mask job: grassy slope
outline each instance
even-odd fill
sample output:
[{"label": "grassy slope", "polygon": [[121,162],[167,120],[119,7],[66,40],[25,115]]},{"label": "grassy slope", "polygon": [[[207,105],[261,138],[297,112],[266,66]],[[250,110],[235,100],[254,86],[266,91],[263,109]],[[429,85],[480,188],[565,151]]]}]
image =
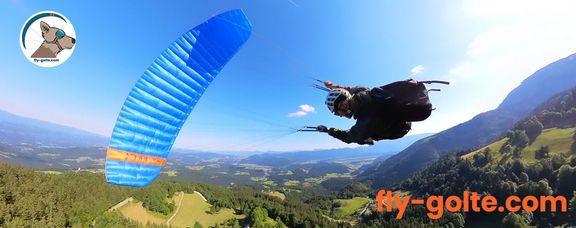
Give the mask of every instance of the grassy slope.
[{"label": "grassy slope", "polygon": [[571,145],[573,142],[572,136],[574,132],[575,128],[571,128],[561,129],[554,128],[550,129],[545,129],[539,137],[528,147],[524,150],[523,157],[523,161],[528,163],[532,163],[536,162],[535,156],[535,152],[543,145],[548,145],[550,149],[550,154],[569,154]]},{"label": "grassy slope", "polygon": [[340,203],[340,207],[336,209],[336,217],[339,218],[344,218],[349,216],[353,216],[357,213],[364,208],[365,205],[371,201],[371,199],[364,197],[355,197],[352,199],[343,199],[335,200]]},{"label": "grassy slope", "polygon": [[266,191],[265,193],[271,196],[273,196],[277,197],[282,200],[283,200],[287,197],[282,193],[277,191]]},{"label": "grassy slope", "polygon": [[[197,194],[184,194],[180,208],[178,212],[170,222],[170,226],[177,227],[192,227],[195,223],[197,221],[205,227],[213,226],[227,220],[235,217],[239,219],[244,218],[244,216],[235,215],[233,210],[225,207],[215,214],[210,214],[206,212],[210,210],[211,205],[206,202]],[[168,219],[173,215],[165,216],[158,213],[154,213],[149,211],[142,206],[142,202],[132,202],[120,208],[120,212],[127,218],[141,223],[142,224],[150,223],[157,224],[165,224]],[[181,195],[180,194],[176,194],[173,200],[179,200]]]},{"label": "grassy slope", "polygon": [[153,224],[164,224],[167,218],[159,213],[154,213],[149,211],[142,206],[142,202],[130,202],[123,206],[119,209],[122,215],[127,218],[131,220],[136,221],[142,224],[152,223]]},{"label": "grassy slope", "polygon": [[211,205],[206,202],[197,194],[184,194],[180,210],[170,223],[171,226],[182,227],[193,226],[197,220],[202,226],[206,227],[215,225],[219,223],[235,217],[240,219],[245,216],[241,216],[235,215],[233,210],[228,208],[223,208],[217,213],[213,214],[205,213],[210,210]]},{"label": "grassy slope", "polygon": [[[544,129],[543,131],[536,139],[533,143],[523,150],[522,157],[522,161],[527,164],[534,163],[538,160],[535,159],[535,152],[543,145],[548,145],[550,149],[550,155],[555,154],[569,154],[571,145],[574,141],[572,137],[576,128],[567,128],[563,129],[555,128],[548,129]],[[491,144],[472,152],[462,156],[462,158],[467,159],[473,159],[473,155],[483,150],[489,147],[492,152],[493,157],[498,161],[504,162],[509,159],[502,159],[504,155],[498,152],[503,144],[507,141],[506,137]]]},{"label": "grassy slope", "polygon": [[[491,144],[481,148],[475,151],[469,153],[462,156],[463,159],[472,159],[475,154],[488,148],[492,151],[499,151],[503,144],[508,140],[507,138],[503,138]],[[494,155],[496,155],[495,153]]]}]

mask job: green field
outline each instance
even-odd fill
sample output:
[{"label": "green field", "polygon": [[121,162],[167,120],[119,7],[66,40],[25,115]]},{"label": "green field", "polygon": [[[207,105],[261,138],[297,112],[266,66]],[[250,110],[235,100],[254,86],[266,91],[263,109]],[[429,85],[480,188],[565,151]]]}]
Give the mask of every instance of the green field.
[{"label": "green field", "polygon": [[268,180],[267,177],[250,177],[250,181],[251,180],[255,182],[264,182]]},{"label": "green field", "polygon": [[263,193],[267,193],[266,194],[280,198],[282,200],[283,200],[287,197],[282,193],[277,191],[266,191]]},{"label": "green field", "polygon": [[[550,155],[555,154],[562,154],[566,155],[570,154],[570,150],[571,146],[574,141],[572,137],[576,128],[566,128],[564,129],[554,128],[544,129],[540,135],[536,138],[534,142],[524,149],[522,153],[522,162],[529,164],[537,162],[535,157],[535,153],[541,146],[545,145],[549,146],[550,151]],[[491,155],[495,161],[500,161],[500,163],[507,161],[510,156],[502,155],[499,151],[502,146],[509,138],[504,138],[480,149],[462,156],[462,158],[471,160],[475,154],[488,148],[492,151]]]},{"label": "green field", "polygon": [[[180,208],[178,212],[170,222],[170,226],[181,227],[193,227],[193,226],[197,220],[202,226],[207,227],[216,225],[229,219],[236,218],[241,219],[245,217],[242,215],[235,215],[234,210],[227,208],[222,208],[218,213],[212,214],[207,213],[210,209],[211,205],[204,201],[200,195],[196,194],[184,194]],[[177,200],[180,197],[176,197]]]},{"label": "green field", "polygon": [[59,175],[63,173],[60,171],[54,171],[49,170],[45,171],[36,171],[39,172],[47,174]]},{"label": "green field", "polygon": [[300,185],[300,181],[296,180],[289,180],[285,182],[284,183],[283,185],[287,187],[294,186],[298,186]]},{"label": "green field", "polygon": [[161,173],[170,177],[172,177],[177,176],[179,172],[176,170],[171,170],[167,171],[162,171]]},{"label": "green field", "polygon": [[[508,139],[509,138],[503,138],[491,144],[481,148],[480,149],[461,156],[461,158],[471,160],[475,154],[481,151],[483,151],[487,148],[488,148],[493,152],[498,152],[502,146]],[[495,155],[497,154],[492,154]]]},{"label": "green field", "polygon": [[535,153],[540,147],[544,145],[548,145],[550,150],[550,155],[555,154],[562,154],[569,155],[571,146],[574,141],[572,138],[575,128],[569,128],[563,129],[553,128],[543,130],[542,134],[536,138],[536,139],[531,145],[524,149],[522,156],[522,160],[527,163],[534,163],[538,160],[535,159]]},{"label": "green field", "polygon": [[197,222],[206,227],[212,226],[233,218],[241,219],[245,217],[244,215],[235,215],[234,210],[227,208],[222,208],[218,213],[212,214],[209,213],[211,205],[204,201],[201,196],[195,193],[191,194],[186,194],[181,192],[174,195],[173,201],[174,201],[178,208],[171,214],[167,216],[149,211],[142,206],[142,202],[131,202],[121,207],[119,210],[123,216],[131,220],[136,221],[144,225],[148,223],[155,224],[165,224],[171,218],[169,225],[173,227],[192,227]]},{"label": "green field", "polygon": [[165,224],[167,217],[162,215],[158,213],[154,213],[149,211],[142,206],[142,202],[130,202],[123,206],[119,209],[120,213],[125,217],[131,220],[136,221],[144,225],[148,223],[155,224]]},{"label": "green field", "polygon": [[329,173],[325,175],[326,176],[315,178],[305,178],[305,182],[313,184],[319,184],[326,180],[330,179],[331,178],[350,178],[354,177],[350,174],[348,173],[343,174],[333,173]]},{"label": "green field", "polygon": [[202,170],[206,167],[204,166],[186,166],[186,168],[188,168],[189,170],[200,171],[198,170]]},{"label": "green field", "polygon": [[364,197],[355,197],[352,199],[341,199],[335,200],[340,203],[340,207],[336,208],[335,213],[335,217],[339,219],[354,216],[358,213],[363,209],[365,205],[371,201],[371,199]]}]

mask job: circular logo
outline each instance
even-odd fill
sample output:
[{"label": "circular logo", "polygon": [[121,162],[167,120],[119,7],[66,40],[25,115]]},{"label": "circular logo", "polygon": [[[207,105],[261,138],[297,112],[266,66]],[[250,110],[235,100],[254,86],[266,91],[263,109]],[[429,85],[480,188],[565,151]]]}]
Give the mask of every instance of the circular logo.
[{"label": "circular logo", "polygon": [[66,17],[59,13],[51,11],[42,11],[31,16],[24,24],[21,30],[20,37],[20,45],[23,53],[30,62],[42,67],[55,67],[65,62],[73,53],[76,43],[76,34],[74,28],[71,23]]}]

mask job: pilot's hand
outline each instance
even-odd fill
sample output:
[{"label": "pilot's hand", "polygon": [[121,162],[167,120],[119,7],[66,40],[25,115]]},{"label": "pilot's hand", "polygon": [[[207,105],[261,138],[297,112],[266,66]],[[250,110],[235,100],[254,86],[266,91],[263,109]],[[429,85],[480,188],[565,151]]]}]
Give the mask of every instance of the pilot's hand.
[{"label": "pilot's hand", "polygon": [[328,132],[328,128],[326,126],[322,125],[318,125],[316,128],[316,130],[318,130],[320,132]]},{"label": "pilot's hand", "polygon": [[370,145],[374,145],[374,140],[371,138],[369,138],[365,140],[364,143]]}]

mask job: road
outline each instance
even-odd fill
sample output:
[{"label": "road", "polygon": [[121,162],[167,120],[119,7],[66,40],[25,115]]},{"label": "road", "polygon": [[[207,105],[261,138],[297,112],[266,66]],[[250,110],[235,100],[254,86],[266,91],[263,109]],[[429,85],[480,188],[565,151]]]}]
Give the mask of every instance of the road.
[{"label": "road", "polygon": [[121,207],[130,202],[134,200],[132,199],[134,198],[130,197],[128,198],[123,201],[112,207],[108,210],[109,212],[112,211],[116,210]]},{"label": "road", "polygon": [[181,206],[184,195],[184,192],[179,192],[180,194],[180,199],[177,206],[175,213],[166,221],[166,225],[170,226],[170,224],[169,224],[172,219],[177,215]]}]

